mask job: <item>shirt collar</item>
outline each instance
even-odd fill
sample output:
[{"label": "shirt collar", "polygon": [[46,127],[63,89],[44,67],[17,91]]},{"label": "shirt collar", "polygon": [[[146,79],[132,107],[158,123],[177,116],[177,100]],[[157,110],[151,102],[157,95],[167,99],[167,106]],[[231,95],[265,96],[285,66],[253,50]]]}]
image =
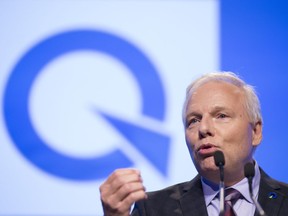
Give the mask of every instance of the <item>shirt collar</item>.
[{"label": "shirt collar", "polygon": [[202,186],[205,200],[206,206],[206,208],[217,195],[219,191],[219,185],[216,184],[202,177],[201,178]]},{"label": "shirt collar", "polygon": [[[218,195],[219,189],[219,185],[212,182],[202,177],[201,178],[201,179],[206,206],[208,206],[214,198]],[[250,196],[247,178],[243,178],[243,179],[234,185],[233,185],[227,188],[233,188],[239,191],[242,195],[248,202],[253,203],[253,202]],[[255,175],[252,184],[253,194],[257,200],[259,190],[260,180],[260,172],[258,164],[255,160]]]}]

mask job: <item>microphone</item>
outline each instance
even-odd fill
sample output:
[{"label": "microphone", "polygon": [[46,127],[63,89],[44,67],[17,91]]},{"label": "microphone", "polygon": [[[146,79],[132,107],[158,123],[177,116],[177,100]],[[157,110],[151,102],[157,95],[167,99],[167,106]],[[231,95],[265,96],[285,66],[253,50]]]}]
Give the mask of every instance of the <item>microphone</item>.
[{"label": "microphone", "polygon": [[225,160],[224,155],[222,151],[216,151],[214,154],[214,161],[216,166],[219,167],[220,175],[219,189],[220,193],[220,216],[224,216],[224,170]]},{"label": "microphone", "polygon": [[256,209],[260,216],[266,216],[265,212],[264,211],[257,200],[255,198],[253,195],[252,184],[253,178],[255,174],[255,172],[254,165],[251,163],[249,162],[245,164],[244,169],[244,173],[246,178],[248,179],[249,189],[250,196],[254,203],[256,207]]}]

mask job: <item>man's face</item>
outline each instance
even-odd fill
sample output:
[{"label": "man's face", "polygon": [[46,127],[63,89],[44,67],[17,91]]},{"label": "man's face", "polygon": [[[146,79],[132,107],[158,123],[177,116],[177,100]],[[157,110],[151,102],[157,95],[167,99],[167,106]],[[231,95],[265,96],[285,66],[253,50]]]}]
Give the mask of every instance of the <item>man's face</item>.
[{"label": "man's face", "polygon": [[245,100],[243,90],[231,84],[223,82],[208,82],[197,88],[192,94],[188,103],[186,113],[186,125],[185,132],[186,142],[189,148],[192,159],[197,170],[204,177],[213,181],[218,181],[218,169],[215,165],[213,156],[215,151],[219,150],[224,153],[225,161],[225,178],[228,179],[232,176],[238,181],[244,177],[243,168],[248,161],[252,162],[253,147],[260,143],[262,136],[262,127],[261,123],[255,126],[250,123],[244,106]]}]

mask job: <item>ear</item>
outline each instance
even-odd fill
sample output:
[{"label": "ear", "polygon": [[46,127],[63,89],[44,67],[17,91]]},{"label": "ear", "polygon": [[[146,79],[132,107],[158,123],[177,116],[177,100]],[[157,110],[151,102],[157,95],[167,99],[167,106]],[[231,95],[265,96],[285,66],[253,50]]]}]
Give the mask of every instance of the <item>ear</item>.
[{"label": "ear", "polygon": [[252,141],[252,145],[255,146],[259,145],[262,139],[262,123],[263,122],[259,121],[255,123],[254,126],[252,124],[253,128]]}]

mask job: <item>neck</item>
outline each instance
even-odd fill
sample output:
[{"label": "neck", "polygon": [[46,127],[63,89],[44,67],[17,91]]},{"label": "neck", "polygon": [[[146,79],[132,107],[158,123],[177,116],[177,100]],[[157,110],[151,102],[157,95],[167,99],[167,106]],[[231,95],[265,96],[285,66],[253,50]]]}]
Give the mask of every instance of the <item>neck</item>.
[{"label": "neck", "polygon": [[[233,185],[239,182],[244,178],[245,178],[244,173],[235,173],[237,172],[231,173],[224,170],[224,183],[225,187],[228,187]],[[200,173],[201,176],[205,179],[215,184],[219,184],[220,180],[220,174],[218,169],[217,172],[209,172],[209,174],[207,175],[203,174],[203,175]]]}]

